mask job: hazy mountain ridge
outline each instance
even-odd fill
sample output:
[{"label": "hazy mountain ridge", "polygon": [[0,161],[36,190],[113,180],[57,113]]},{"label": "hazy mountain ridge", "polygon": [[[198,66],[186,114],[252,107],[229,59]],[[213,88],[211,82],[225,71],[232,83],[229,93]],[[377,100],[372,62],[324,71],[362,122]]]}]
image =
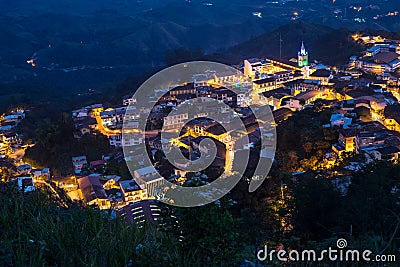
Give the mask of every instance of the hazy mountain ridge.
[{"label": "hazy mountain ridge", "polygon": [[[274,3],[258,0],[251,1],[235,0],[189,0],[139,0],[135,1],[115,0],[60,0],[56,2],[48,0],[0,0],[2,11],[0,18],[0,83],[9,83],[12,87],[12,94],[27,95],[32,84],[42,84],[42,89],[35,98],[42,95],[68,97],[79,94],[86,94],[89,88],[99,90],[104,87],[112,87],[129,76],[134,77],[163,68],[169,51],[181,48],[193,51],[201,50],[206,54],[213,54],[209,58],[231,64],[237,64],[247,57],[262,56],[272,56],[279,59],[279,34],[282,38],[282,58],[287,59],[296,57],[301,41],[304,40],[309,51],[311,60],[317,59],[334,64],[344,63],[350,53],[359,51],[347,38],[350,31],[333,29],[342,27],[357,30],[370,25],[372,29],[392,28],[400,28],[399,17],[386,17],[372,23],[355,23],[350,18],[359,14],[350,8],[354,3],[365,6],[361,14],[370,16],[372,11],[383,15],[397,0],[387,0],[368,5],[371,1],[348,0],[326,1],[319,0],[297,1],[280,1]],[[346,18],[332,16],[334,10],[342,9],[347,4]],[[301,21],[310,21],[335,27],[330,27],[307,23],[290,22],[297,11],[298,15],[295,19]],[[9,86],[0,86],[0,95],[10,95]],[[261,17],[254,16],[252,12],[261,12]],[[31,58],[36,66],[27,63]]]},{"label": "hazy mountain ridge", "polygon": [[[261,35],[251,39],[241,44],[235,46],[220,54],[214,56],[219,60],[228,62],[234,64],[246,58],[259,57],[271,57],[276,59],[280,59],[280,48],[282,49],[282,60],[286,61],[292,58],[297,58],[297,53],[300,48],[301,42],[304,41],[306,48],[309,52],[311,61],[318,60],[330,64],[345,64],[351,55],[361,52],[364,48],[352,41],[351,37],[352,31],[345,29],[334,29],[326,26],[301,22],[287,24],[270,32]],[[280,47],[280,38],[283,41]]]},{"label": "hazy mountain ridge", "polygon": [[[8,82],[25,77],[27,71],[33,76],[41,73],[38,69],[55,65],[61,68],[78,67],[88,65],[101,67],[127,65],[151,68],[155,65],[163,65],[166,51],[183,47],[187,49],[201,48],[206,53],[221,51],[288,23],[292,18],[337,27],[346,27],[352,29],[367,27],[383,29],[400,27],[399,17],[382,18],[381,21],[368,21],[364,24],[354,22],[351,18],[355,16],[370,16],[391,11],[390,6],[394,6],[395,0],[386,0],[372,4],[367,0],[339,0],[335,2],[318,0],[269,2],[258,0],[249,2],[240,0],[194,0],[190,1],[180,0],[148,0],[144,1],[110,0],[60,0],[56,2],[47,0],[28,1],[24,0],[0,0],[2,10],[0,32],[0,39],[4,48],[0,52],[1,64],[15,67],[0,77],[0,82]],[[33,70],[26,62],[35,52],[37,68]],[[355,11],[353,7],[357,3],[365,8],[361,11]],[[261,12],[261,17],[253,16],[252,12]],[[333,11],[338,12],[335,16]]]}]

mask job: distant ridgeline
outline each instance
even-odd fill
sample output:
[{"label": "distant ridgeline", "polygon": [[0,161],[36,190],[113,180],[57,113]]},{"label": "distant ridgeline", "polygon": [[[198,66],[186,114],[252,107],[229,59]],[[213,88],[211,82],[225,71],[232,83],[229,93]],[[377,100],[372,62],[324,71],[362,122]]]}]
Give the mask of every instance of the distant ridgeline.
[{"label": "distant ridgeline", "polygon": [[245,58],[258,57],[269,57],[277,59],[288,60],[292,58],[297,58],[297,53],[299,50],[299,45],[303,40],[307,47],[307,51],[312,51],[312,56],[307,60],[311,61],[318,60],[330,65],[335,65],[346,64],[350,56],[363,52],[363,46],[354,42],[351,37],[353,32],[346,29],[335,29],[321,25],[301,22],[296,22],[285,25],[277,29],[259,36],[251,39],[230,49],[223,53],[211,56],[220,61],[235,64],[241,61]]}]

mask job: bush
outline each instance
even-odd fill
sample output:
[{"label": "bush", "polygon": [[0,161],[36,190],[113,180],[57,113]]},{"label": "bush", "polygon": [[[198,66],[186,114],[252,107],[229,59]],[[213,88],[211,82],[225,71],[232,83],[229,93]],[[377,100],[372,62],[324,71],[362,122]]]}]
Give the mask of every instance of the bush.
[{"label": "bush", "polygon": [[0,203],[2,210],[0,217],[0,266],[150,266],[170,266],[196,264],[193,251],[184,255],[176,248],[175,244],[167,235],[157,231],[155,227],[149,225],[139,229],[136,225],[129,225],[119,218],[113,219],[107,214],[91,208],[83,208],[73,203],[69,208],[61,207],[60,200],[52,198],[47,192],[39,190],[24,194],[16,190],[10,189],[0,193]]}]

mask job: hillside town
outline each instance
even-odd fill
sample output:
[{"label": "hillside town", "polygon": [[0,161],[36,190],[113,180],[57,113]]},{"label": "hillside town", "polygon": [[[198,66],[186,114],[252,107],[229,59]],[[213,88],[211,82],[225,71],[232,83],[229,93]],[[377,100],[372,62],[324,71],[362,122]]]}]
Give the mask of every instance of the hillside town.
[{"label": "hillside town", "polygon": [[[94,160],[88,160],[87,155],[74,155],[67,164],[73,166],[74,173],[64,177],[54,177],[49,168],[37,168],[22,161],[23,151],[32,144],[26,142],[16,126],[30,113],[22,109],[14,110],[0,118],[0,171],[12,173],[20,188],[26,192],[34,190],[36,186],[46,186],[55,191],[63,189],[71,199],[104,210],[114,210],[131,222],[157,221],[160,211],[155,198],[155,189],[163,180],[154,168],[170,182],[181,185],[197,180],[215,179],[212,175],[232,167],[243,150],[258,151],[259,155],[274,161],[274,156],[269,154],[265,148],[256,148],[263,133],[248,106],[270,106],[276,127],[295,114],[311,108],[330,111],[330,122],[319,127],[334,129],[338,134],[338,140],[325,152],[326,163],[323,168],[328,171],[342,158],[350,154],[360,155],[362,160],[350,162],[346,169],[352,171],[361,169],[368,163],[381,160],[398,162],[400,152],[400,40],[391,40],[376,36],[364,36],[356,34],[353,41],[364,43],[366,49],[361,56],[353,56],[341,66],[327,66],[312,59],[312,51],[307,51],[306,43],[302,43],[297,56],[286,62],[270,58],[247,58],[237,67],[241,75],[234,71],[221,73],[211,72],[196,74],[191,82],[177,85],[167,88],[154,88],[154,99],[162,99],[154,103],[153,110],[139,109],[129,116],[130,133],[124,133],[125,115],[130,106],[137,104],[138,100],[131,96],[125,96],[117,107],[99,103],[73,110],[74,132],[69,133],[79,140],[86,135],[105,135],[113,152]],[[208,97],[222,102],[237,113],[245,126],[247,133],[239,135],[227,131],[217,122],[210,119],[199,119],[189,123],[178,139],[174,139],[170,145],[178,147],[192,160],[198,159],[202,151],[207,149],[200,144],[205,137],[212,137],[217,147],[217,154],[207,173],[190,173],[178,168],[179,162],[172,165],[167,163],[162,148],[161,130],[174,132],[183,127],[191,111],[168,115],[185,101],[200,97]],[[131,177],[122,177],[107,170],[110,160],[126,161],[134,165],[135,170]],[[341,172],[332,181],[344,195],[351,182],[345,172]],[[145,142],[154,167],[146,165],[146,160],[136,151],[136,147]],[[220,84],[227,84],[238,89],[240,93],[236,94]],[[139,130],[141,123],[146,123],[146,133]],[[122,146],[130,151],[129,155],[122,154]],[[213,110],[204,110],[204,117],[211,114]],[[228,114],[228,110],[218,109],[218,113]],[[303,170],[292,175],[302,175]]]}]

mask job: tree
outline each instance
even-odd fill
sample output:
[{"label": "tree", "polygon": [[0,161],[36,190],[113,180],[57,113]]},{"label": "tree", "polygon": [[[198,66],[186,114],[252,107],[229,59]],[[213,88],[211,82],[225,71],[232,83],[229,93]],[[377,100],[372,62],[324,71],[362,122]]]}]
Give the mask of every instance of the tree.
[{"label": "tree", "polygon": [[310,142],[305,142],[307,143],[303,144],[304,151],[307,153],[308,156],[309,154],[312,150],[313,148],[313,144]]},{"label": "tree", "polygon": [[[110,149],[107,137],[100,134],[94,135],[84,135],[80,141],[74,139],[72,132],[73,133],[74,128],[72,119],[69,113],[63,113],[54,119],[40,119],[33,124],[35,129],[33,134],[34,138],[35,146],[27,149],[25,155],[24,160],[38,167],[50,167],[55,175],[66,175],[72,173],[72,164],[71,159],[73,156],[86,155],[89,160],[96,160],[100,159],[102,155],[108,153]],[[21,124],[25,123],[23,120]],[[24,129],[25,125],[21,127]]]},{"label": "tree", "polygon": [[286,158],[284,161],[283,167],[283,171],[288,172],[294,172],[296,169],[298,165],[298,156],[296,152],[294,151],[289,151]]},{"label": "tree", "polygon": [[293,194],[294,198],[293,222],[294,232],[293,234],[300,237],[304,240],[317,240],[323,237],[329,236],[335,229],[337,225],[337,220],[340,216],[340,194],[335,190],[331,181],[325,178],[316,178],[312,175],[304,175],[299,178],[299,183],[295,186]]},{"label": "tree", "polygon": [[[162,209],[164,226],[163,230],[174,235],[181,241],[179,249],[186,253],[195,247],[198,250],[201,263],[205,265],[226,266],[231,266],[243,259],[243,250],[245,246],[243,239],[243,234],[240,232],[241,220],[234,217],[230,211],[234,202],[226,196],[221,199],[204,206],[187,208],[178,207],[174,207],[163,205]],[[206,175],[197,174],[184,185],[189,186],[197,186],[202,185],[207,179]]]},{"label": "tree", "polygon": [[[2,208],[2,214],[1,221],[3,226],[0,230],[0,266],[7,266],[144,266],[199,266],[196,247],[188,248],[184,253],[177,249],[178,243],[170,234],[158,231],[155,225],[146,225],[142,228],[127,223],[120,217],[113,218],[107,214],[95,209],[82,207],[76,203],[72,203],[68,198],[58,199],[46,191],[37,190],[23,195],[17,188],[10,187],[0,193],[0,204]],[[66,202],[70,205],[66,208],[60,205]],[[0,184],[1,189],[4,184]]]}]

